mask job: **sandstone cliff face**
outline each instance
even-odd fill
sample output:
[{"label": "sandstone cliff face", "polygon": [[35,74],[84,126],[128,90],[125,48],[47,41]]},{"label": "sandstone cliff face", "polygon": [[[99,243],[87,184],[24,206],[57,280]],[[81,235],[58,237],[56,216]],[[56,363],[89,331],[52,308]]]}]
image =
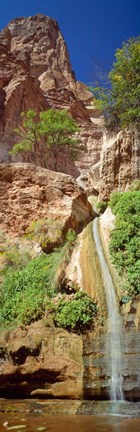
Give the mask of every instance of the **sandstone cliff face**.
[{"label": "sandstone cliff face", "polygon": [[15,395],[25,397],[33,396],[36,397],[40,396],[62,398],[69,398],[80,399],[83,395],[83,361],[82,356],[83,348],[82,337],[75,334],[71,334],[64,330],[60,329],[50,328],[45,325],[45,321],[41,320],[28,327],[24,330],[18,329],[9,334],[7,331],[0,340],[0,395],[11,396]]},{"label": "sandstone cliff face", "polygon": [[[72,115],[81,126],[81,139],[86,145],[86,149],[85,154],[80,157],[76,165],[69,160],[67,155],[63,155],[58,162],[58,170],[77,176],[81,169],[90,167],[99,160],[100,149],[102,142],[102,125],[98,124],[99,113],[91,105],[93,101],[92,95],[87,89],[85,85],[76,81],[71,67],[66,45],[58,25],[56,21],[44,15],[39,14],[33,17],[16,19],[10,22],[8,26],[0,33],[0,52],[1,56],[0,69],[0,138],[1,142],[0,149],[0,162],[12,161],[8,151],[11,146],[18,139],[13,131],[14,127],[20,122],[20,115],[21,111],[26,111],[31,107],[37,112],[51,107],[58,109],[68,109]],[[37,161],[34,154],[31,161],[43,165],[43,154],[42,160]],[[52,159],[47,167],[54,170]],[[25,161],[23,157],[17,156],[15,160]],[[92,123],[91,116],[95,117]]]},{"label": "sandstone cliff face", "polygon": [[0,181],[1,187],[0,196],[1,200],[0,215],[0,222],[1,230],[13,235],[22,235],[33,220],[44,218],[59,220],[62,222],[63,229],[73,228],[74,229],[79,230],[81,226],[92,218],[92,209],[88,201],[85,193],[76,183],[71,176],[47,170],[32,164],[24,164],[21,163],[8,165],[2,164],[0,167]]},{"label": "sandstone cliff face", "polygon": [[127,188],[132,181],[139,178],[140,174],[140,133],[137,131],[131,131],[127,130],[123,132],[119,132],[118,135],[110,139],[106,137],[105,138],[101,153],[101,160],[100,173],[101,177],[100,188],[100,199],[108,199],[110,195],[111,191],[119,191],[119,192],[127,190]]},{"label": "sandstone cliff face", "polygon": [[[44,15],[38,14],[36,16],[27,18],[19,18],[12,21],[7,26],[0,34],[0,54],[1,58],[0,63],[0,162],[22,161],[25,162],[25,157],[20,155],[12,157],[9,154],[9,150],[16,141],[17,137],[13,130],[19,124],[21,111],[27,111],[30,107],[37,111],[43,110],[51,107],[58,109],[67,109],[76,120],[81,128],[80,137],[85,146],[85,152],[79,155],[79,160],[74,164],[70,159],[66,153],[58,159],[58,170],[78,177],[81,173],[87,178],[83,182],[90,191],[94,188],[100,189],[100,199],[107,199],[111,190],[124,190],[133,179],[138,178],[139,172],[139,154],[140,138],[138,133],[134,132],[120,132],[117,137],[111,138],[106,138],[103,145],[103,119],[98,111],[94,108],[92,95],[84,84],[77,82],[71,67],[67,48],[59,27],[56,21]],[[43,155],[39,161],[34,154],[31,158],[26,159],[29,162],[34,162],[40,165],[44,166]],[[54,170],[53,160],[50,157],[47,168]]]}]

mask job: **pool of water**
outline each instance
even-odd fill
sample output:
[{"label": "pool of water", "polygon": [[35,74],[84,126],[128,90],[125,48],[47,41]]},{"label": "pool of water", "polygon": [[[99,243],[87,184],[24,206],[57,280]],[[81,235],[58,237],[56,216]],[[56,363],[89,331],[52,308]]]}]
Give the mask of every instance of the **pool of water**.
[{"label": "pool of water", "polygon": [[19,432],[90,432],[140,432],[140,403],[126,403],[117,404],[106,402],[98,402],[86,401],[82,402],[76,401],[35,401],[31,400],[21,401],[9,401],[2,399],[0,401],[0,432],[12,431]]}]

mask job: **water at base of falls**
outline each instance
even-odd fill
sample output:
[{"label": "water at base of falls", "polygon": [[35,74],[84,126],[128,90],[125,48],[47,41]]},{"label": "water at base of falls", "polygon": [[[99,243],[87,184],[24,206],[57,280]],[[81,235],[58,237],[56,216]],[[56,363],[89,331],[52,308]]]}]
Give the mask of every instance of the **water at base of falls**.
[{"label": "water at base of falls", "polygon": [[98,230],[98,219],[96,218],[93,222],[93,234],[98,256],[101,268],[102,277],[104,282],[104,286],[106,295],[107,308],[108,312],[108,329],[106,349],[107,357],[107,363],[111,363],[111,368],[110,391],[110,399],[115,401],[120,400],[124,400],[124,397],[122,387],[123,383],[122,370],[122,321],[118,311],[118,307],[116,295],[114,286],[110,272],[104,254]]}]

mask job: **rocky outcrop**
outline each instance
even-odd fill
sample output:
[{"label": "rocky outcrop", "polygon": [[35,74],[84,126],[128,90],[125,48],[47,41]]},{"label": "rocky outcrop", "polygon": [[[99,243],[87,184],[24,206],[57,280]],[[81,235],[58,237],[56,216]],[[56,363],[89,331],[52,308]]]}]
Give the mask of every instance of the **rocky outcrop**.
[{"label": "rocky outcrop", "polygon": [[[81,173],[88,178],[89,191],[100,188],[100,199],[108,199],[111,190],[125,190],[130,183],[139,176],[140,135],[135,131],[124,131],[113,137],[106,137],[103,144],[103,119],[100,112],[94,106],[93,96],[84,84],[77,81],[71,67],[67,47],[56,21],[41,14],[26,18],[18,18],[10,22],[0,34],[0,54],[1,58],[0,65],[0,162],[20,161],[25,162],[34,162],[44,167],[43,153],[40,158],[34,154],[30,156],[24,155],[10,156],[9,151],[12,145],[18,140],[14,130],[20,122],[20,113],[31,108],[38,112],[49,108],[62,109],[67,109],[80,126],[80,139],[85,148],[84,152],[80,152],[77,162],[72,162],[66,152],[58,158],[58,170],[78,177]],[[54,162],[51,156],[47,162],[47,168],[54,170]],[[83,184],[87,188],[87,179]]]},{"label": "rocky outcrop", "polygon": [[[34,323],[24,329],[18,328],[12,332],[6,331],[0,336],[0,397],[15,397],[55,398],[59,399],[63,398],[68,399],[93,399],[101,400],[109,398],[109,393],[110,379],[109,372],[111,369],[109,352],[108,355],[108,366],[107,368],[106,337],[106,326],[96,326],[95,331],[87,333],[82,336],[49,326],[46,318]],[[124,339],[124,348],[122,362],[123,388],[127,400],[139,400],[140,390],[139,384],[140,368],[139,362],[140,342],[138,335],[138,331],[140,327],[140,315],[138,311],[140,303],[135,302],[129,314],[125,314],[124,324],[125,328]],[[135,326],[136,322],[138,315],[137,327]]]},{"label": "rocky outcrop", "polygon": [[[100,116],[93,106],[93,99],[92,95],[84,84],[77,82],[71,67],[66,44],[56,21],[42,14],[38,14],[32,17],[16,19],[10,22],[6,28],[0,34],[0,52],[1,56],[0,71],[0,162],[11,162],[11,157],[9,154],[9,148],[18,140],[13,130],[20,123],[20,113],[31,108],[38,112],[48,108],[63,109],[67,109],[76,120],[81,127],[80,137],[85,145],[85,152],[81,154],[77,163],[70,161],[67,154],[63,155],[58,162],[58,170],[70,174],[77,176],[82,169],[86,167],[90,168],[94,163],[98,161],[102,142],[102,123],[99,118]],[[37,160],[36,155],[32,155],[32,159],[26,161],[31,162],[35,162],[44,167],[43,154],[42,159]],[[23,154],[13,157],[12,161],[25,161]],[[47,168],[54,169],[53,162],[50,158]],[[94,116],[94,122],[91,120]]]},{"label": "rocky outcrop", "polygon": [[0,395],[11,396],[18,396],[27,397],[31,396],[35,397],[80,399],[83,395],[83,361],[82,356],[83,348],[82,337],[75,334],[71,334],[66,331],[61,329],[49,328],[43,319],[35,323],[23,330],[19,328],[10,334],[7,332],[0,339]]},{"label": "rocky outcrop", "polygon": [[92,208],[83,189],[78,186],[71,176],[47,170],[32,164],[20,164],[11,164],[7,165],[3,164],[0,167],[0,176],[1,188],[0,195],[1,199],[0,218],[0,222],[1,230],[13,235],[22,235],[33,220],[44,218],[62,221],[62,229],[74,228],[77,231],[87,222],[92,218]]},{"label": "rocky outcrop", "polygon": [[100,189],[100,198],[106,200],[108,199],[112,191],[125,191],[132,182],[134,180],[139,178],[140,174],[140,134],[137,130],[131,131],[127,130],[123,132],[119,132],[117,136],[110,138],[105,137],[103,147],[102,146],[100,172],[101,176]]}]

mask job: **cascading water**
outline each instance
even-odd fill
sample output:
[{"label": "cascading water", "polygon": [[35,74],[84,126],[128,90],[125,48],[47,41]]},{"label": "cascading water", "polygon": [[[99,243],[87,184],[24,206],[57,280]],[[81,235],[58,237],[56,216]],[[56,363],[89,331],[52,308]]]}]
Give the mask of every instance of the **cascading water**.
[{"label": "cascading water", "polygon": [[110,391],[110,400],[124,400],[123,392],[122,387],[123,382],[122,373],[122,327],[122,323],[121,316],[119,315],[117,302],[115,290],[111,275],[106,261],[104,255],[102,246],[98,230],[98,219],[96,218],[93,222],[93,234],[98,256],[100,263],[102,276],[103,278],[106,296],[107,307],[108,311],[108,320],[109,324],[107,340],[107,354],[110,353],[111,363],[111,368]]}]

